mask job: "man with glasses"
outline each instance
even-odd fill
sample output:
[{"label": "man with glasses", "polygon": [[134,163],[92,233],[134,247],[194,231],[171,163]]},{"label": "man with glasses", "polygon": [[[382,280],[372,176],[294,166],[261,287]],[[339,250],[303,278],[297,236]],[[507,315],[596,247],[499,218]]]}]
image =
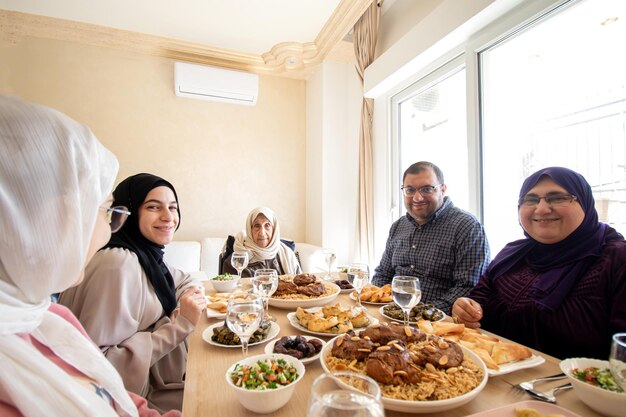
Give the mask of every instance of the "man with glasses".
[{"label": "man with glasses", "polygon": [[395,275],[415,276],[419,278],[422,292],[422,302],[431,304],[449,314],[453,303],[459,297],[467,296],[485,270],[490,260],[490,250],[483,227],[475,216],[456,207],[445,194],[447,189],[442,172],[437,166],[429,162],[422,161],[413,164],[404,172],[402,189],[407,214],[395,222],[391,227],[385,250],[379,265],[376,269],[372,282],[379,286],[390,283]]}]

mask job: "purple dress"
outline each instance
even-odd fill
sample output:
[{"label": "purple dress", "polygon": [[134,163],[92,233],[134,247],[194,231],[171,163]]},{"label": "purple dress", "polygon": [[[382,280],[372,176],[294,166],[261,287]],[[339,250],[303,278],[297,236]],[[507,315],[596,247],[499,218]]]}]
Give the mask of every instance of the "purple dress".
[{"label": "purple dress", "polygon": [[561,359],[572,357],[586,357],[606,360],[609,354],[611,337],[615,332],[626,332],[626,242],[622,240],[614,240],[607,243],[603,248],[600,256],[574,285],[558,308],[553,311],[543,308],[529,297],[528,290],[539,277],[539,273],[526,264],[523,258],[509,270],[492,282],[484,275],[469,296],[481,304],[483,311],[482,328],[502,336]]}]

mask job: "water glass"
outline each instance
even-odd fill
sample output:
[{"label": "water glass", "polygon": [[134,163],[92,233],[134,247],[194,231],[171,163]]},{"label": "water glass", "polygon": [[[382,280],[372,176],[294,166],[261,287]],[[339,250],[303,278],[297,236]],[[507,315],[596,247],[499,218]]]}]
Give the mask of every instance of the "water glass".
[{"label": "water glass", "polygon": [[264,308],[262,297],[255,294],[247,294],[244,296],[231,296],[228,301],[227,305],[226,320],[225,320],[227,327],[237,335],[241,342],[243,355],[246,356],[248,352],[248,343],[250,338],[259,327],[263,317]]},{"label": "water glass", "polygon": [[268,308],[268,301],[272,294],[276,291],[278,284],[278,275],[276,270],[272,269],[259,269],[255,271],[252,281],[253,289],[254,293],[262,297],[264,306],[264,312],[266,319],[269,319]]},{"label": "water glass", "polygon": [[360,263],[354,263],[349,265],[347,276],[350,283],[354,288],[357,294],[356,296],[357,308],[359,311],[363,309],[360,298],[360,294],[363,288],[370,283],[369,269],[368,265]]},{"label": "water glass", "polygon": [[316,378],[312,385],[308,406],[307,417],[384,417],[384,410],[381,399],[381,393],[378,384],[371,378],[365,375],[347,372],[338,372],[331,375],[323,374]]},{"label": "water glass", "polygon": [[419,279],[417,277],[409,276],[394,276],[392,283],[392,295],[394,302],[404,311],[404,323],[406,326],[409,322],[409,318],[412,308],[418,304],[421,298],[421,291]]},{"label": "water glass", "polygon": [[247,267],[249,260],[249,256],[247,250],[242,252],[233,252],[231,256],[231,264],[238,272],[238,277],[241,278],[241,274],[243,270]]},{"label": "water glass", "polygon": [[334,250],[326,248],[322,249],[322,251],[324,255],[326,264],[328,265],[328,273],[324,278],[325,280],[330,281],[332,280],[331,271],[332,266],[333,264],[336,260],[336,255],[334,251]]},{"label": "water glass", "polygon": [[609,360],[610,370],[616,383],[619,384],[626,392],[626,333],[615,333],[612,338],[611,350]]}]

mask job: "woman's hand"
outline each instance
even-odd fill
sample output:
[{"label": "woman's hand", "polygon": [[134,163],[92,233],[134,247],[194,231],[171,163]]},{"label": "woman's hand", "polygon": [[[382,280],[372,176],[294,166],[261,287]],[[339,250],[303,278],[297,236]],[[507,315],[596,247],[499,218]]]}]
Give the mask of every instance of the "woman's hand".
[{"label": "woman's hand", "polygon": [[206,307],[206,300],[203,289],[193,286],[183,292],[180,298],[180,314],[192,323],[196,325],[202,313]]},{"label": "woman's hand", "polygon": [[455,321],[461,323],[470,328],[476,328],[480,327],[480,321],[483,316],[482,306],[470,298],[462,297],[456,300],[452,308],[452,316]]}]

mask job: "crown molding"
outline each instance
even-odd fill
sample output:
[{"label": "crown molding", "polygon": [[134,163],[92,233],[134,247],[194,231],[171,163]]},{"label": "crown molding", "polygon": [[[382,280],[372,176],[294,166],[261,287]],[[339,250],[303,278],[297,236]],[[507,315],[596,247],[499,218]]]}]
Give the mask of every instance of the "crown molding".
[{"label": "crown molding", "polygon": [[[178,40],[73,21],[0,9],[0,32],[3,41],[14,44],[24,37],[32,37],[79,43],[101,47],[111,48],[183,61],[223,67],[257,73],[299,79],[307,79],[317,65],[327,58],[337,60],[346,59],[346,42],[341,42],[374,0],[342,0],[313,42],[283,42],[276,45],[269,51],[259,55]],[[340,53],[333,53],[336,46],[340,49]]]}]

